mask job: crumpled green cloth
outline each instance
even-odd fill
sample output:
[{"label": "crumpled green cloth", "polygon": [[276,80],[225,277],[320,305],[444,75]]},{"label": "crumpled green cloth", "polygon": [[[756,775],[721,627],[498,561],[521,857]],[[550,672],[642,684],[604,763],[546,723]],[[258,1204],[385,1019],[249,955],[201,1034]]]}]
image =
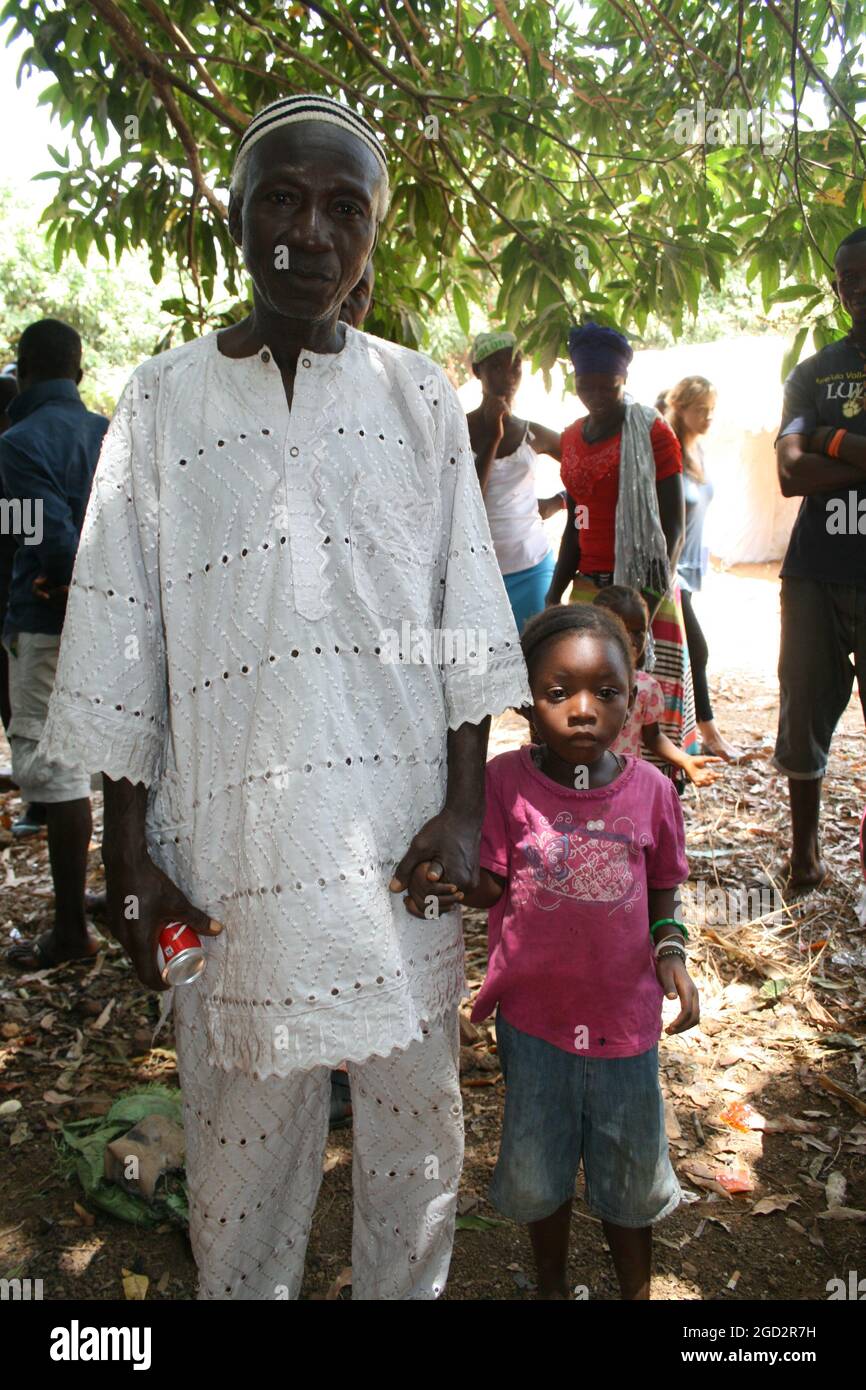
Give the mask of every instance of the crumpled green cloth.
[{"label": "crumpled green cloth", "polygon": [[128,1092],[118,1098],[105,1115],[73,1121],[62,1126],[58,1143],[61,1159],[68,1170],[76,1172],[88,1199],[96,1206],[121,1220],[137,1225],[152,1227],[168,1220],[180,1226],[188,1225],[188,1209],[185,1177],[179,1173],[170,1173],[160,1180],[152,1203],[105,1180],[104,1154],[107,1144],[124,1135],[147,1115],[158,1114],[183,1127],[181,1092],[158,1084]]}]

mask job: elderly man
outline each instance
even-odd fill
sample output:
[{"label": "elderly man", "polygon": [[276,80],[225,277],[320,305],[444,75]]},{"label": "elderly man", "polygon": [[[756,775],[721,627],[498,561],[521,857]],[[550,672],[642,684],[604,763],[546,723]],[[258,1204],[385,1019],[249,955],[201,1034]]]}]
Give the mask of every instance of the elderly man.
[{"label": "elderly man", "polygon": [[441,1294],[449,1264],[462,1151],[456,1007],[464,984],[459,912],[433,916],[436,898],[400,896],[414,866],[436,860],[458,894],[476,881],[489,715],[529,699],[517,637],[495,561],[460,404],[441,370],[425,358],[339,323],[340,306],[362,275],[388,204],[388,175],[378,138],[362,117],[326,97],[290,97],[258,113],[240,143],[231,184],[230,227],[253,282],[253,311],[244,321],[142,364],[123,393],[101,458],[76,569],[47,742],[106,774],[104,855],[111,922],[146,984],[159,989],[155,949],[161,925],[180,917],[204,935],[205,974],[177,991],[175,1021],[186,1121],[191,1234],[203,1298],[295,1298],[299,1292],[327,1134],[330,1066],[348,1060],[354,1101],[354,1297],[429,1300]]}]

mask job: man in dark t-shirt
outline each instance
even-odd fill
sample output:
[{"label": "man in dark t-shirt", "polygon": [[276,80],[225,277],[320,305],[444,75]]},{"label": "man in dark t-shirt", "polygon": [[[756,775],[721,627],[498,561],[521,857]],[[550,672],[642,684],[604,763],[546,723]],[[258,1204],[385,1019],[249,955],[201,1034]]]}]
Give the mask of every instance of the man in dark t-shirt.
[{"label": "man in dark t-shirt", "polygon": [[780,878],[790,887],[816,887],[826,875],[819,848],[819,798],[833,732],[850,698],[855,674],[866,715],[866,227],[843,239],[836,253],[834,288],[851,321],[850,334],[797,365],[785,383],[782,423],[775,447],[782,495],[803,497],[781,571],[780,716],[774,764],[789,780],[792,827],[791,860],[779,868]]}]

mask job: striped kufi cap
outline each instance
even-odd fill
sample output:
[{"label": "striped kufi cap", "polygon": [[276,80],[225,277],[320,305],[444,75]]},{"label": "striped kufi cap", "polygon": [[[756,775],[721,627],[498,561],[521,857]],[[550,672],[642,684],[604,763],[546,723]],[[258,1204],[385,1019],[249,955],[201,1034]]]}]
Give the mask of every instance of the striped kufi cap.
[{"label": "striped kufi cap", "polygon": [[282,126],[304,121],[321,122],[341,127],[357,137],[374,155],[387,179],[387,163],[383,147],[374,129],[365,118],[346,105],[330,97],[311,94],[301,94],[278,99],[259,111],[249,124],[238,146],[232,174],[231,185],[234,189],[240,181],[240,170],[254,144],[265,135]]}]

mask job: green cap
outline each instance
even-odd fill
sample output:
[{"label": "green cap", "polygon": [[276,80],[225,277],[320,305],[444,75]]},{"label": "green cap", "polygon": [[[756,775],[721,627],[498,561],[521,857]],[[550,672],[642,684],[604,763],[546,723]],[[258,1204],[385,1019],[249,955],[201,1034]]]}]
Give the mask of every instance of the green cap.
[{"label": "green cap", "polygon": [[475,338],[471,350],[471,361],[473,365],[478,363],[498,351],[507,348],[514,349],[518,343],[515,334],[504,330],[479,333]]}]

